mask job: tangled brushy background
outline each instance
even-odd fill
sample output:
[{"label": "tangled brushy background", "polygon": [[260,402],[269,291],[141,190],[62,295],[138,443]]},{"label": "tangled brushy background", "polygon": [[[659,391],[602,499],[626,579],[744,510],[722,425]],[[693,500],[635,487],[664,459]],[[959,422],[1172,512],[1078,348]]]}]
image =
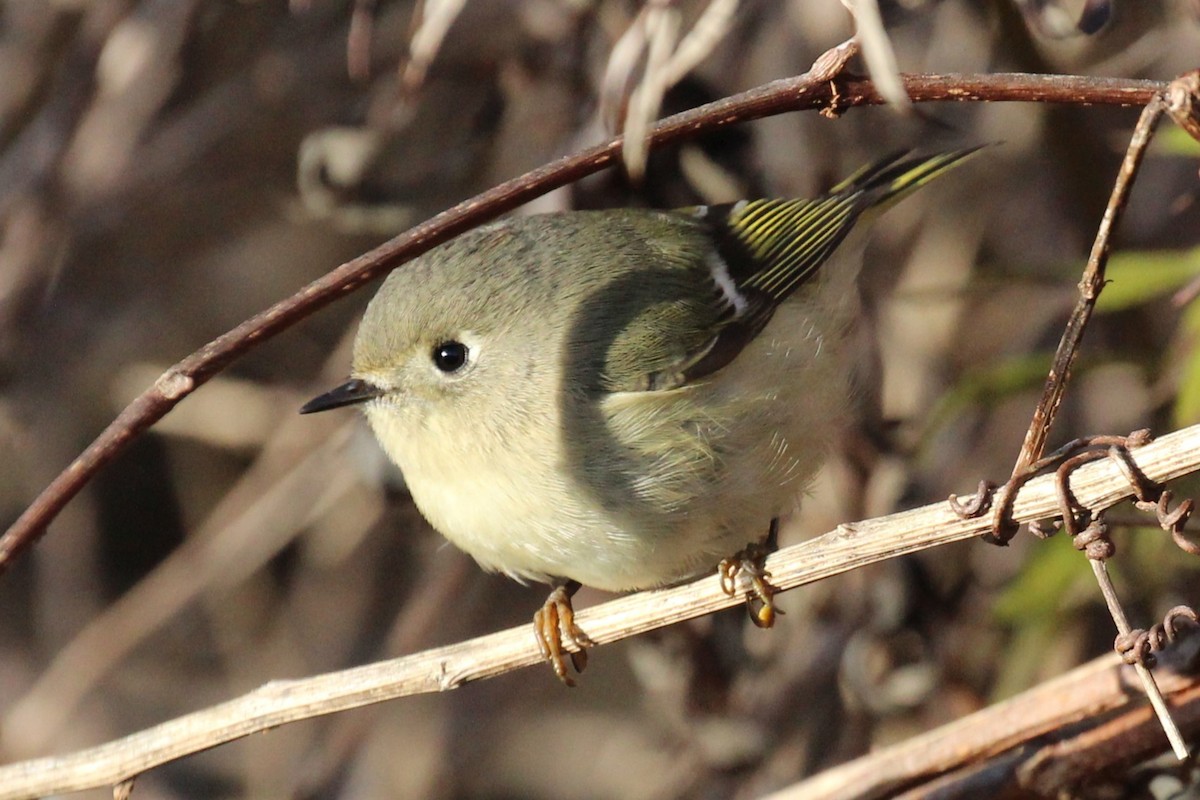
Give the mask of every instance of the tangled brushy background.
[{"label": "tangled brushy background", "polygon": [[[6,523],[132,398],[172,362],[329,269],[460,199],[603,137],[639,67],[613,62],[614,47],[640,11],[633,0],[511,0],[467,3],[438,44],[415,19],[412,2],[360,3],[354,39],[351,2],[258,0],[13,0],[0,6],[0,519]],[[91,745],[244,692],[271,679],[310,675],[446,643],[527,621],[544,593],[480,572],[426,527],[355,413],[297,417],[299,404],[345,377],[351,329],[370,293],[363,290],[253,351],[169,415],[67,508],[35,551],[0,579],[0,761]],[[872,567],[785,595],[780,627],[761,633],[734,612],[595,651],[581,689],[565,691],[546,669],[527,670],[442,696],[418,698],[291,726],[157,769],[138,780],[137,797],[747,798],[966,714],[1109,649],[1113,630],[1084,563],[1065,542],[1020,540],[1006,551],[971,542]],[[878,404],[835,456],[783,538],[791,542],[846,521],[924,503],[1009,473],[1137,110],[947,103],[905,117],[886,109],[853,110],[836,120],[805,112],[745,125],[653,155],[641,186],[607,172],[537,202],[537,210],[636,204],[667,207],[743,196],[812,194],[864,162],[894,150],[1004,142],[885,216],[872,236],[865,286],[879,359]],[[1052,440],[1149,426],[1160,432],[1200,420],[1199,312],[1170,298],[1199,272],[1196,150],[1167,130],[1153,150],[1120,233],[1112,284]],[[1061,72],[1166,79],[1199,65],[1200,26],[1189,2],[910,1],[881,3],[901,68],[911,72]],[[712,53],[663,100],[668,113],[805,70],[815,56],[852,33],[850,17],[836,0],[744,0]],[[1161,536],[1134,529],[1118,536],[1121,589],[1133,615],[1149,622],[1175,602],[1196,602],[1197,568]],[[1098,797],[1149,791],[1136,769],[1073,790]],[[678,2],[685,29],[708,3]],[[407,61],[410,45],[429,54],[426,74]],[[349,51],[366,77],[348,76]]]}]

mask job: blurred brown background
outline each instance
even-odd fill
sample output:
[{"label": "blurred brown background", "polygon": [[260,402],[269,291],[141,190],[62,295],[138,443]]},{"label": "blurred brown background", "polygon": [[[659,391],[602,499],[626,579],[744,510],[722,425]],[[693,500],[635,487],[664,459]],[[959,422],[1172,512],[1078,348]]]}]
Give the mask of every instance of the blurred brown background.
[{"label": "blurred brown background", "polygon": [[[436,44],[428,41],[440,2],[416,22],[412,2],[363,3],[370,49],[350,48],[369,75],[348,76],[353,4],[334,0],[16,0],[0,4],[0,519],[7,524],[112,417],[168,365],[315,277],[458,200],[608,135],[605,122],[638,75],[609,60],[642,4],[617,0],[470,1]],[[309,676],[525,623],[545,594],[481,572],[425,526],[356,413],[297,417],[300,403],[344,378],[349,334],[370,292],[361,291],[255,350],[180,406],[70,504],[38,547],[0,581],[0,760],[6,762],[91,745],[236,695],[274,678]],[[769,633],[748,627],[740,610],[595,651],[579,690],[565,691],[546,669],[527,670],[438,697],[417,698],[291,726],[154,770],[137,781],[137,798],[309,797],[374,798],[747,798],[963,715],[1109,649],[1113,631],[1085,563],[1064,541],[1020,538],[1006,551],[971,542],[874,567],[785,595],[781,625]],[[654,154],[640,187],[610,171],[536,202],[537,210],[624,205],[672,206],[747,196],[815,193],[864,162],[901,147],[928,150],[1003,141],[883,218],[869,246],[866,286],[881,363],[877,413],[865,402],[863,432],[849,436],[783,538],[791,542],[846,521],[922,504],[1009,474],[1137,110],[946,103],[905,118],[887,109],[852,110],[836,121],[808,112],[761,121]],[[1112,298],[1095,322],[1053,442],[1088,433],[1172,428],[1200,418],[1200,375],[1192,345],[1200,316],[1169,298],[1199,272],[1196,149],[1166,129],[1150,156],[1119,237]],[[1039,71],[1166,79],[1199,65],[1200,27],[1189,2],[1091,3],[1112,16],[1098,33],[1075,30],[1082,2],[911,0],[881,5],[903,71]],[[714,51],[664,99],[666,113],[804,71],[818,53],[851,35],[851,19],[837,0],[744,0]],[[1145,625],[1175,602],[1197,602],[1196,569],[1158,533],[1119,534],[1118,580],[1132,616]],[[1154,769],[1099,776],[1080,793],[1145,792]],[[677,3],[685,30],[708,3]],[[431,53],[423,81],[407,53]],[[585,589],[580,606],[604,599]]]}]

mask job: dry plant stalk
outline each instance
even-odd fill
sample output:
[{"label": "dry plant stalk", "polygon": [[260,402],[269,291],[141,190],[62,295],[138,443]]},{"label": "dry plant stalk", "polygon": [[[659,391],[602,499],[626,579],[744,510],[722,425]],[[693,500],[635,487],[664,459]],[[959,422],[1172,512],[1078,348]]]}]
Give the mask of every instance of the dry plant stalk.
[{"label": "dry plant stalk", "polygon": [[[272,682],[242,697],[70,755],[37,759],[0,767],[0,800],[15,800],[122,783],[155,766],[283,724],[415,694],[444,691],[543,661],[528,624],[497,633],[388,661],[299,680]],[[991,525],[987,518],[962,519],[944,502],[840,527],[821,536],[775,553],[767,561],[773,584],[784,591],[870,564],[982,534]],[[630,595],[578,612],[577,622],[597,644],[604,644],[743,603],[742,597],[727,596],[715,574],[684,585]],[[1150,480],[1162,484],[1200,469],[1200,428],[1199,424],[1173,433],[1130,452],[1138,469]],[[1080,505],[1095,510],[1106,508],[1134,494],[1125,472],[1111,459],[1101,459],[1070,474],[1070,489]],[[1027,522],[1053,516],[1059,509],[1054,475],[1047,475],[1026,483],[1013,500],[1013,520]]]}]

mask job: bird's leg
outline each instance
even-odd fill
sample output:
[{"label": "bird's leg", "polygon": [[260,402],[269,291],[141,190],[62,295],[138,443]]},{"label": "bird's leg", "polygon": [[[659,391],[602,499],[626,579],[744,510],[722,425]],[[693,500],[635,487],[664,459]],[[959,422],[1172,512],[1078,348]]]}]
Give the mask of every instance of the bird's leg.
[{"label": "bird's leg", "polygon": [[[541,654],[549,663],[560,680],[569,687],[574,686],[575,682],[568,672],[565,655],[569,656],[576,673],[582,673],[587,663],[586,648],[594,644],[586,634],[575,625],[572,598],[581,587],[579,582],[571,580],[556,585],[541,608],[534,614],[534,632]],[[575,649],[565,649],[564,645]]]},{"label": "bird's leg", "polygon": [[768,628],[773,626],[777,614],[782,614],[772,600],[778,589],[770,583],[770,575],[765,566],[765,559],[778,548],[778,533],[779,521],[777,517],[771,520],[768,534],[762,541],[751,544],[729,558],[722,560],[718,566],[718,573],[723,591],[731,597],[737,594],[739,586],[738,576],[745,575],[751,586],[746,592],[746,605],[751,619],[757,627]]}]

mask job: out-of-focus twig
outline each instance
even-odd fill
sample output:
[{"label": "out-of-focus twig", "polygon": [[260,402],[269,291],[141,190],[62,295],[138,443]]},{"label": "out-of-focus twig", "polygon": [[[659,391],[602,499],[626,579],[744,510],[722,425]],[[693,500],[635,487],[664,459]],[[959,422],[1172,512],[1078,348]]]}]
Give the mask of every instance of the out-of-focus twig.
[{"label": "out-of-focus twig", "polygon": [[[0,574],[42,535],[51,520],[99,470],[126,449],[132,441],[198,387],[244,353],[330,303],[448,239],[547,192],[611,165],[619,155],[622,142],[619,138],[543,166],[455,206],[369,252],[346,263],[217,338],[172,367],[130,405],[27,507],[0,539]],[[994,74],[990,75],[905,75],[905,91],[914,102],[958,101],[1043,102],[1106,105],[1141,105],[1165,87],[1157,82],[1051,75]],[[808,74],[777,81],[668,118],[656,127],[651,141],[658,145],[684,140],[699,133],[789,111],[826,107],[836,99],[839,108],[883,103],[872,82],[848,75],[832,80],[826,68],[815,69]],[[828,61],[823,55],[815,67]]]},{"label": "out-of-focus twig", "polygon": [[627,79],[619,76],[627,76],[644,53],[645,63],[640,82],[629,96],[623,129],[624,138],[623,159],[626,171],[635,181],[643,175],[649,147],[648,137],[666,92],[706,58],[729,30],[740,0],[711,0],[695,24],[683,37],[679,39],[680,13],[666,0],[652,0],[640,13],[615,47],[606,72],[605,85],[610,88],[609,101],[621,105]]},{"label": "out-of-focus twig", "polygon": [[409,44],[409,56],[401,71],[401,82],[406,94],[418,91],[423,84],[429,69],[448,31],[460,14],[465,4],[465,0],[424,0],[414,18],[417,22]]},{"label": "out-of-focus twig", "polygon": [[[247,695],[79,753],[0,766],[0,800],[14,800],[119,783],[163,763],[293,721],[411,695],[453,689],[465,684],[543,662],[528,624],[516,628],[398,659],[301,680],[272,682]],[[944,502],[842,527],[819,537],[776,552],[765,562],[777,589],[787,590],[886,559],[979,535],[990,523],[986,518],[962,518]],[[715,575],[683,585],[635,594],[580,611],[575,620],[594,642],[604,644],[744,602],[725,593]],[[1150,480],[1160,484],[1200,469],[1200,426],[1192,426],[1130,451],[1135,467]],[[1082,466],[1071,474],[1071,491],[1080,506],[1098,511],[1134,493],[1125,472],[1108,458]],[[1012,506],[1015,520],[1042,519],[1058,510],[1056,476],[1043,476],[1023,485]]]},{"label": "out-of-focus twig", "polygon": [[1059,3],[1052,0],[1016,0],[1016,4],[1024,17],[1027,24],[1041,35],[1061,39],[1081,34],[1090,35],[1099,32],[1111,19],[1113,12],[1113,0],[1086,0],[1081,8],[1069,11]]},{"label": "out-of-focus twig", "polygon": [[313,516],[346,496],[357,478],[340,467],[339,452],[345,449],[357,423],[347,420],[332,433],[323,426],[302,434],[297,424],[284,425],[257,462],[214,510],[204,525],[134,587],[87,624],[53,660],[26,694],[0,717],[0,749],[12,755],[37,753],[71,718],[80,703],[103,677],[111,673],[135,647],[205,592],[235,584],[273,557],[299,535]]},{"label": "out-of-focus twig", "polygon": [[630,95],[624,128],[623,159],[626,172],[632,180],[639,181],[644,174],[647,155],[649,150],[648,135],[658,114],[664,94],[671,85],[668,81],[667,65],[678,38],[679,12],[664,2],[655,2],[648,6],[639,19],[644,28],[643,38],[646,44],[644,73],[638,85]]},{"label": "out-of-focus twig", "polygon": [[375,0],[355,0],[351,13],[351,17],[347,35],[347,69],[351,78],[359,81],[368,79],[370,74],[371,41],[375,10]]},{"label": "out-of-focus twig", "polygon": [[877,0],[842,0],[843,5],[849,10],[855,21],[856,35],[870,76],[889,104],[900,111],[908,111],[912,104],[904,89],[895,53],[884,26]]}]

